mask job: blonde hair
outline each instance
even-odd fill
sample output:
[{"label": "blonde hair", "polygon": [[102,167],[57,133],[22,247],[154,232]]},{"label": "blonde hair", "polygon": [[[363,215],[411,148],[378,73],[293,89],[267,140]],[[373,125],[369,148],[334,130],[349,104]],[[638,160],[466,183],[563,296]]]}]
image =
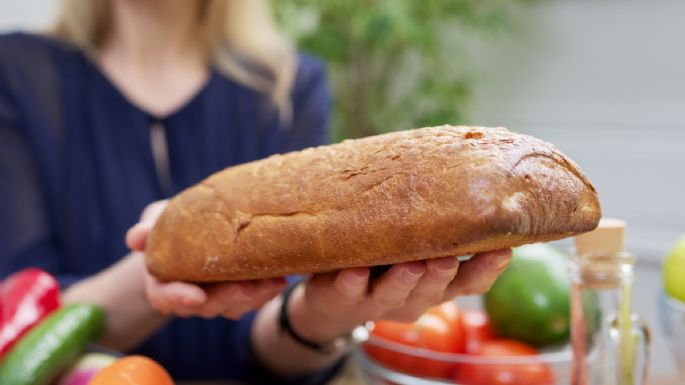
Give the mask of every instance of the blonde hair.
[{"label": "blonde hair", "polygon": [[[209,48],[210,61],[225,75],[246,86],[269,95],[278,109],[282,119],[290,121],[291,112],[290,91],[294,82],[297,63],[293,45],[279,33],[271,14],[267,0],[202,0],[204,37]],[[53,31],[56,36],[73,44],[88,54],[94,53],[101,47],[112,24],[109,8],[109,0],[63,0],[62,8]]]}]

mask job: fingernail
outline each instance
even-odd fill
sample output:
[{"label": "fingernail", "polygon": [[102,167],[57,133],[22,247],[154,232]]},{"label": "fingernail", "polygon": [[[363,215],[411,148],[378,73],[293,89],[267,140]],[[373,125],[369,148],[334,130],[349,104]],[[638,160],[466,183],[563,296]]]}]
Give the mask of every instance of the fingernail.
[{"label": "fingernail", "polygon": [[415,275],[419,275],[423,274],[425,270],[425,266],[424,264],[419,262],[414,262],[416,263],[411,263],[407,264],[407,270],[411,273]]},{"label": "fingernail", "polygon": [[413,283],[418,281],[421,277],[425,271],[424,265],[420,263],[413,263],[408,265],[402,277],[403,281],[406,283]]},{"label": "fingernail", "polygon": [[352,269],[351,273],[345,275],[345,279],[348,284],[356,286],[363,284],[368,279],[369,273],[368,269],[361,268],[359,269]]},{"label": "fingernail", "polygon": [[448,272],[452,271],[456,269],[458,265],[458,260],[455,258],[446,258],[439,261],[437,261],[436,266],[437,270],[444,272]]},{"label": "fingernail", "polygon": [[196,306],[202,304],[203,302],[202,298],[199,297],[201,296],[196,295],[192,295],[186,296],[182,299],[182,303],[186,306]]},{"label": "fingernail", "polygon": [[354,269],[352,270],[353,274],[352,274],[355,278],[357,280],[361,282],[367,280],[369,276],[370,272],[368,268],[357,268],[359,269]]},{"label": "fingernail", "polygon": [[145,219],[138,222],[135,226],[137,227],[138,231],[145,231],[149,230],[154,226],[155,222],[154,220],[149,219]]},{"label": "fingernail", "polygon": [[126,234],[126,238],[127,242],[128,242],[130,238],[137,234],[140,230],[141,228],[139,223],[138,223],[129,228]]},{"label": "fingernail", "polygon": [[508,255],[493,255],[488,262],[488,264],[494,269],[501,269],[507,266],[509,262],[511,257]]}]

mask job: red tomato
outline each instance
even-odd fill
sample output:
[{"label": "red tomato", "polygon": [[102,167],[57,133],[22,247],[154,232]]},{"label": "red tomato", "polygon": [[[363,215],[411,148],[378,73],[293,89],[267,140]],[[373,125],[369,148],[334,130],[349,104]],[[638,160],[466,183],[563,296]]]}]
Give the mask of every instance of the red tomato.
[{"label": "red tomato", "polygon": [[[461,385],[551,385],[555,383],[554,375],[548,365],[543,362],[533,362],[522,364],[485,364],[467,363],[461,364],[455,373],[455,381]],[[476,355],[487,357],[529,357],[537,355],[536,349],[517,341],[511,340],[495,340],[484,342]]]},{"label": "red tomato", "polygon": [[434,307],[430,309],[416,321],[416,327],[420,330],[422,346],[427,349],[440,352],[461,353],[465,352],[465,341],[464,334],[460,318],[460,311],[455,303],[450,301]]},{"label": "red tomato", "polygon": [[442,318],[451,325],[459,321],[459,317],[461,313],[458,307],[455,302],[449,301],[433,307],[427,310],[425,314],[433,314],[438,316]]},{"label": "red tomato", "polygon": [[[418,333],[415,329],[413,324],[409,324],[390,321],[376,321],[372,333],[373,337],[378,337],[384,340],[393,342],[408,346],[418,346]],[[376,361],[385,366],[407,373],[415,373],[418,365],[414,357],[370,343],[364,345],[365,352]]]},{"label": "red tomato", "polygon": [[465,353],[474,353],[478,351],[484,342],[495,339],[495,333],[492,327],[489,319],[486,313],[480,310],[462,310],[460,313],[460,319],[465,341]]},{"label": "red tomato", "polygon": [[[464,339],[459,320],[459,313],[455,304],[449,303],[431,309],[414,323],[410,324],[387,321],[377,321],[371,334],[380,338],[412,347],[417,347],[437,352],[456,353],[463,352]],[[454,365],[450,362],[426,359],[390,350],[371,344],[366,344],[365,349],[368,355],[380,363],[396,370],[417,376],[433,378],[450,378],[453,371]]]}]

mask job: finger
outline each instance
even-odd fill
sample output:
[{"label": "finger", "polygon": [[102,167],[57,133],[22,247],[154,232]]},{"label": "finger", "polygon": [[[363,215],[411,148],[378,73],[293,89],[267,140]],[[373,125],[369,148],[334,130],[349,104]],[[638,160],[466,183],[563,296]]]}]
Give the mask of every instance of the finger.
[{"label": "finger", "polygon": [[404,305],[411,292],[416,286],[425,272],[425,264],[422,262],[411,262],[394,265],[389,270],[377,279],[373,285],[371,295],[371,299],[374,307],[379,310],[385,312],[400,307]]},{"label": "finger", "polygon": [[[318,274],[312,276],[305,282],[305,296],[309,304],[318,311],[335,317],[335,313],[346,305],[355,304],[363,301],[368,289],[370,270],[366,267],[344,269],[337,272]],[[330,310],[333,304],[335,304],[333,311]]]},{"label": "finger", "polygon": [[128,230],[126,236],[126,243],[129,248],[136,251],[143,251],[145,248],[145,243],[150,232],[161,212],[166,208],[168,201],[166,200],[160,200],[162,201],[157,201],[149,205],[144,209],[139,222],[137,223]]},{"label": "finger", "polygon": [[128,230],[125,237],[127,246],[132,250],[142,252],[145,248],[145,244],[151,228],[141,223],[137,223],[132,227]]},{"label": "finger", "polygon": [[232,304],[237,304],[243,301],[247,301],[249,297],[248,297],[242,291],[250,291],[247,287],[253,284],[249,282],[243,282],[239,284],[235,283],[227,283],[215,284],[205,287],[208,300],[198,310],[197,315],[198,315],[204,318],[214,318],[226,310],[226,308]]},{"label": "finger", "polygon": [[339,315],[339,311],[347,311],[343,306],[337,306],[340,295],[334,285],[340,272],[330,272],[326,273],[320,273],[309,276],[307,279],[302,281],[301,288],[295,288],[291,297],[296,299],[298,295],[298,290],[302,292],[304,297],[305,301],[312,310],[318,314],[322,314],[332,321]]},{"label": "finger", "polygon": [[424,311],[430,307],[440,303],[445,294],[445,290],[454,279],[459,268],[459,261],[454,257],[446,257],[425,261],[426,271],[416,286],[412,291],[406,303],[403,307],[392,312],[387,316],[391,319],[406,322],[413,321],[421,315]]},{"label": "finger", "polygon": [[162,283],[154,277],[148,275],[146,278],[146,293],[148,301],[153,308],[165,313],[173,312],[176,308],[198,306],[205,302],[207,298],[206,294],[199,286],[187,283],[179,282]]},{"label": "finger", "polygon": [[334,282],[335,294],[339,301],[346,303],[357,303],[362,301],[367,294],[370,274],[370,269],[365,267],[359,268],[342,269],[337,275]]},{"label": "finger", "polygon": [[212,318],[221,315],[230,318],[239,318],[245,313],[259,307],[269,300],[275,297],[285,286],[285,281],[281,279],[269,280],[238,282],[216,284],[206,290],[209,298],[205,305],[203,305],[199,315],[206,318]]},{"label": "finger", "polygon": [[161,213],[166,207],[168,203],[168,200],[160,200],[152,203],[147,206],[143,211],[140,218],[140,222],[146,224],[150,226],[154,225],[154,223]]},{"label": "finger", "polygon": [[364,267],[362,268],[350,268],[330,273],[316,274],[306,281],[305,288],[305,297],[312,308],[320,314],[323,314],[332,320],[336,319],[350,307],[362,302],[366,296],[368,288],[370,273],[369,268]]},{"label": "finger", "polygon": [[480,294],[488,291],[496,279],[504,270],[510,261],[512,253],[510,249],[508,249],[474,255],[470,260],[461,263],[460,267],[456,276],[452,283],[448,286],[444,300],[448,300],[458,295],[469,295]]},{"label": "finger", "polygon": [[[175,304],[173,308],[170,312],[179,317],[187,317],[200,316],[206,318],[214,318],[220,316],[232,319],[238,319],[244,315],[244,313],[262,306],[285,288],[286,283],[284,279],[272,279],[268,284],[269,290],[273,290],[272,294],[266,295],[264,299],[254,298],[248,304],[244,304],[239,301],[233,301],[227,299],[230,303],[222,307],[221,303],[213,304],[213,300],[222,296],[219,294],[210,292],[214,289],[221,290],[221,288],[210,288],[206,290],[208,299],[205,303],[198,305]],[[258,287],[260,283],[255,282]]]},{"label": "finger", "polygon": [[238,320],[244,316],[248,312],[259,309],[263,306],[268,302],[274,298],[272,297],[258,301],[254,301],[248,304],[240,305],[228,308],[219,314],[218,316],[229,319],[234,320]]},{"label": "finger", "polygon": [[357,316],[358,305],[365,300],[369,283],[370,272],[369,268],[364,267],[360,268],[349,268],[334,272],[313,274],[293,292],[291,301],[295,302],[299,298],[303,298],[309,312],[316,314],[319,320],[318,324],[334,325],[339,323],[341,319],[346,319]]},{"label": "finger", "polygon": [[266,283],[266,287],[261,289],[259,284],[257,291],[253,297],[248,301],[240,303],[233,304],[227,307],[221,314],[223,317],[236,320],[241,318],[248,312],[259,309],[265,304],[275,298],[287,285],[284,279],[282,282],[276,281],[277,282]]}]

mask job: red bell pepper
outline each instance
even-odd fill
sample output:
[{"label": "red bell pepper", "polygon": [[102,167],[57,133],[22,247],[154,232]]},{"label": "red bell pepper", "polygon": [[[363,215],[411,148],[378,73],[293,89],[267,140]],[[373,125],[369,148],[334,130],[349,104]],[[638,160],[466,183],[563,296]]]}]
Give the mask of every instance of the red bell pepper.
[{"label": "red bell pepper", "polygon": [[56,280],[49,274],[39,269],[29,268],[12,275],[2,283],[0,301],[0,358],[4,355],[15,343],[35,325],[49,314],[60,306],[59,286]]},{"label": "red bell pepper", "polygon": [[[3,300],[2,302],[2,282],[0,282],[0,333],[1,335],[4,323]],[[1,352],[0,354],[0,358],[2,356]]]}]

